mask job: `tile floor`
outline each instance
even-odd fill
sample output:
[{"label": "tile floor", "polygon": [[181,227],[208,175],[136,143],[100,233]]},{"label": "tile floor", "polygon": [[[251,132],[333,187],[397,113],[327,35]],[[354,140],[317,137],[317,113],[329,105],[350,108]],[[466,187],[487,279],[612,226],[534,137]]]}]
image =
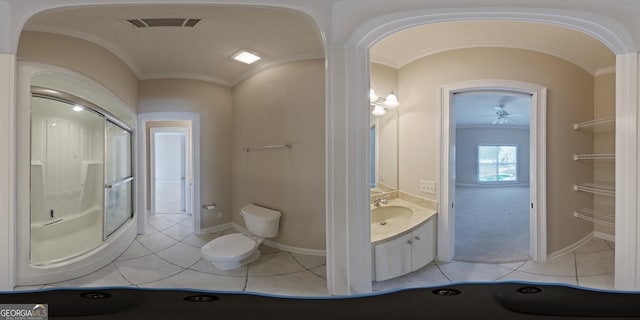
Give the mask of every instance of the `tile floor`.
[{"label": "tile floor", "polygon": [[192,219],[186,215],[156,214],[148,218],[147,234],[138,236],[126,251],[114,261],[96,272],[71,280],[38,286],[15,287],[16,290],[27,290],[68,287],[103,287],[120,286],[150,288],[184,288],[223,291],[240,291],[282,295],[311,296],[328,296],[326,285],[325,257],[312,256],[286,252],[262,245],[260,249],[261,257],[249,265],[235,270],[227,271],[219,270],[207,261],[201,258],[200,248],[209,241],[224,234],[238,232],[232,229],[221,232],[202,235],[192,235]]},{"label": "tile floor", "polygon": [[603,290],[612,290],[614,279],[614,243],[594,238],[574,251],[543,263],[537,263],[530,260],[521,262],[501,264],[488,264],[461,262],[455,261],[448,263],[432,263],[417,271],[407,275],[393,279],[374,283],[373,287],[375,291],[391,290],[397,288],[415,286],[435,286],[455,282],[521,281],[566,284],[592,289]]},{"label": "tile floor", "polygon": [[[258,260],[245,267],[229,271],[219,270],[200,256],[200,247],[209,241],[223,234],[237,232],[231,229],[218,233],[195,235],[191,233],[192,222],[188,217],[177,215],[155,215],[148,218],[148,233],[138,237],[122,255],[105,267],[93,273],[72,280],[35,286],[16,287],[16,290],[27,290],[69,287],[99,287],[120,286],[150,288],[187,288],[220,291],[238,291],[293,296],[327,296],[325,258],[282,251],[263,245],[261,249],[262,255]],[[373,283],[374,291],[386,291],[405,287],[436,286],[453,282],[526,281],[560,283],[600,289],[611,289],[613,285],[613,243],[598,239],[594,239],[572,252],[541,265],[530,261],[505,264],[483,264],[460,262],[442,263],[432,263],[413,273],[394,279]]]}]

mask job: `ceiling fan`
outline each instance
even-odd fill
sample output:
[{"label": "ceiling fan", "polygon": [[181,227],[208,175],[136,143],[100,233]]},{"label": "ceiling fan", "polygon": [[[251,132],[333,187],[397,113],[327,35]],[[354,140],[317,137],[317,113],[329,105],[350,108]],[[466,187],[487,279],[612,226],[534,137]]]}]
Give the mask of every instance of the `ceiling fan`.
[{"label": "ceiling fan", "polygon": [[505,110],[505,106],[504,104],[500,104],[500,105],[495,107],[496,113],[495,111],[496,117],[497,118],[492,121],[492,124],[505,124],[509,122],[515,122],[515,120],[509,117],[512,114]]}]

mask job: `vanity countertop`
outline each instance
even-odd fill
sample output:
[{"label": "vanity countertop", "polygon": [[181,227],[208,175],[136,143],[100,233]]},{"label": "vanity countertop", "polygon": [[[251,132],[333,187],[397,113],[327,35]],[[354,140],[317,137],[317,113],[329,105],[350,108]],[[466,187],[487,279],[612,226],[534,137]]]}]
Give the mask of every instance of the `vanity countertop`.
[{"label": "vanity countertop", "polygon": [[[413,213],[410,218],[401,220],[402,223],[389,223],[385,225],[375,224],[371,224],[371,241],[374,245],[380,242],[390,240],[407,232],[424,223],[429,219],[436,215],[437,211],[423,207],[402,199],[397,198],[395,199],[389,200],[387,204],[381,206],[381,207],[394,206],[403,206],[411,209]],[[371,211],[378,207],[371,205]]]}]

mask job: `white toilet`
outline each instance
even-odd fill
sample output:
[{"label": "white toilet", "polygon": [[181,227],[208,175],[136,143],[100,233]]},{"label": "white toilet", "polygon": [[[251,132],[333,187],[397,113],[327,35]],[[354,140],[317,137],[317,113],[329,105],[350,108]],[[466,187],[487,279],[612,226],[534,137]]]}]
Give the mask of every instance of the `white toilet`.
[{"label": "white toilet", "polygon": [[250,204],[242,207],[240,211],[250,235],[238,233],[230,234],[219,237],[205,244],[201,249],[202,256],[213,264],[217,268],[221,270],[229,270],[234,269],[255,261],[260,255],[258,248],[264,238],[270,238],[274,237],[278,234],[279,222],[281,216],[281,212]]}]

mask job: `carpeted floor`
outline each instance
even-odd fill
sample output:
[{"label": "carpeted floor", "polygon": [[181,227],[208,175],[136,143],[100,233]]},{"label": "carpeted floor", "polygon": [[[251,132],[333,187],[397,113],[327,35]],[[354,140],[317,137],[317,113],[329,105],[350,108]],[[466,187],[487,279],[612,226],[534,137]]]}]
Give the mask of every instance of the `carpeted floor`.
[{"label": "carpeted floor", "polygon": [[455,236],[455,255],[454,260],[460,261],[486,263],[502,263],[529,260],[529,186],[523,187],[456,187]]}]

